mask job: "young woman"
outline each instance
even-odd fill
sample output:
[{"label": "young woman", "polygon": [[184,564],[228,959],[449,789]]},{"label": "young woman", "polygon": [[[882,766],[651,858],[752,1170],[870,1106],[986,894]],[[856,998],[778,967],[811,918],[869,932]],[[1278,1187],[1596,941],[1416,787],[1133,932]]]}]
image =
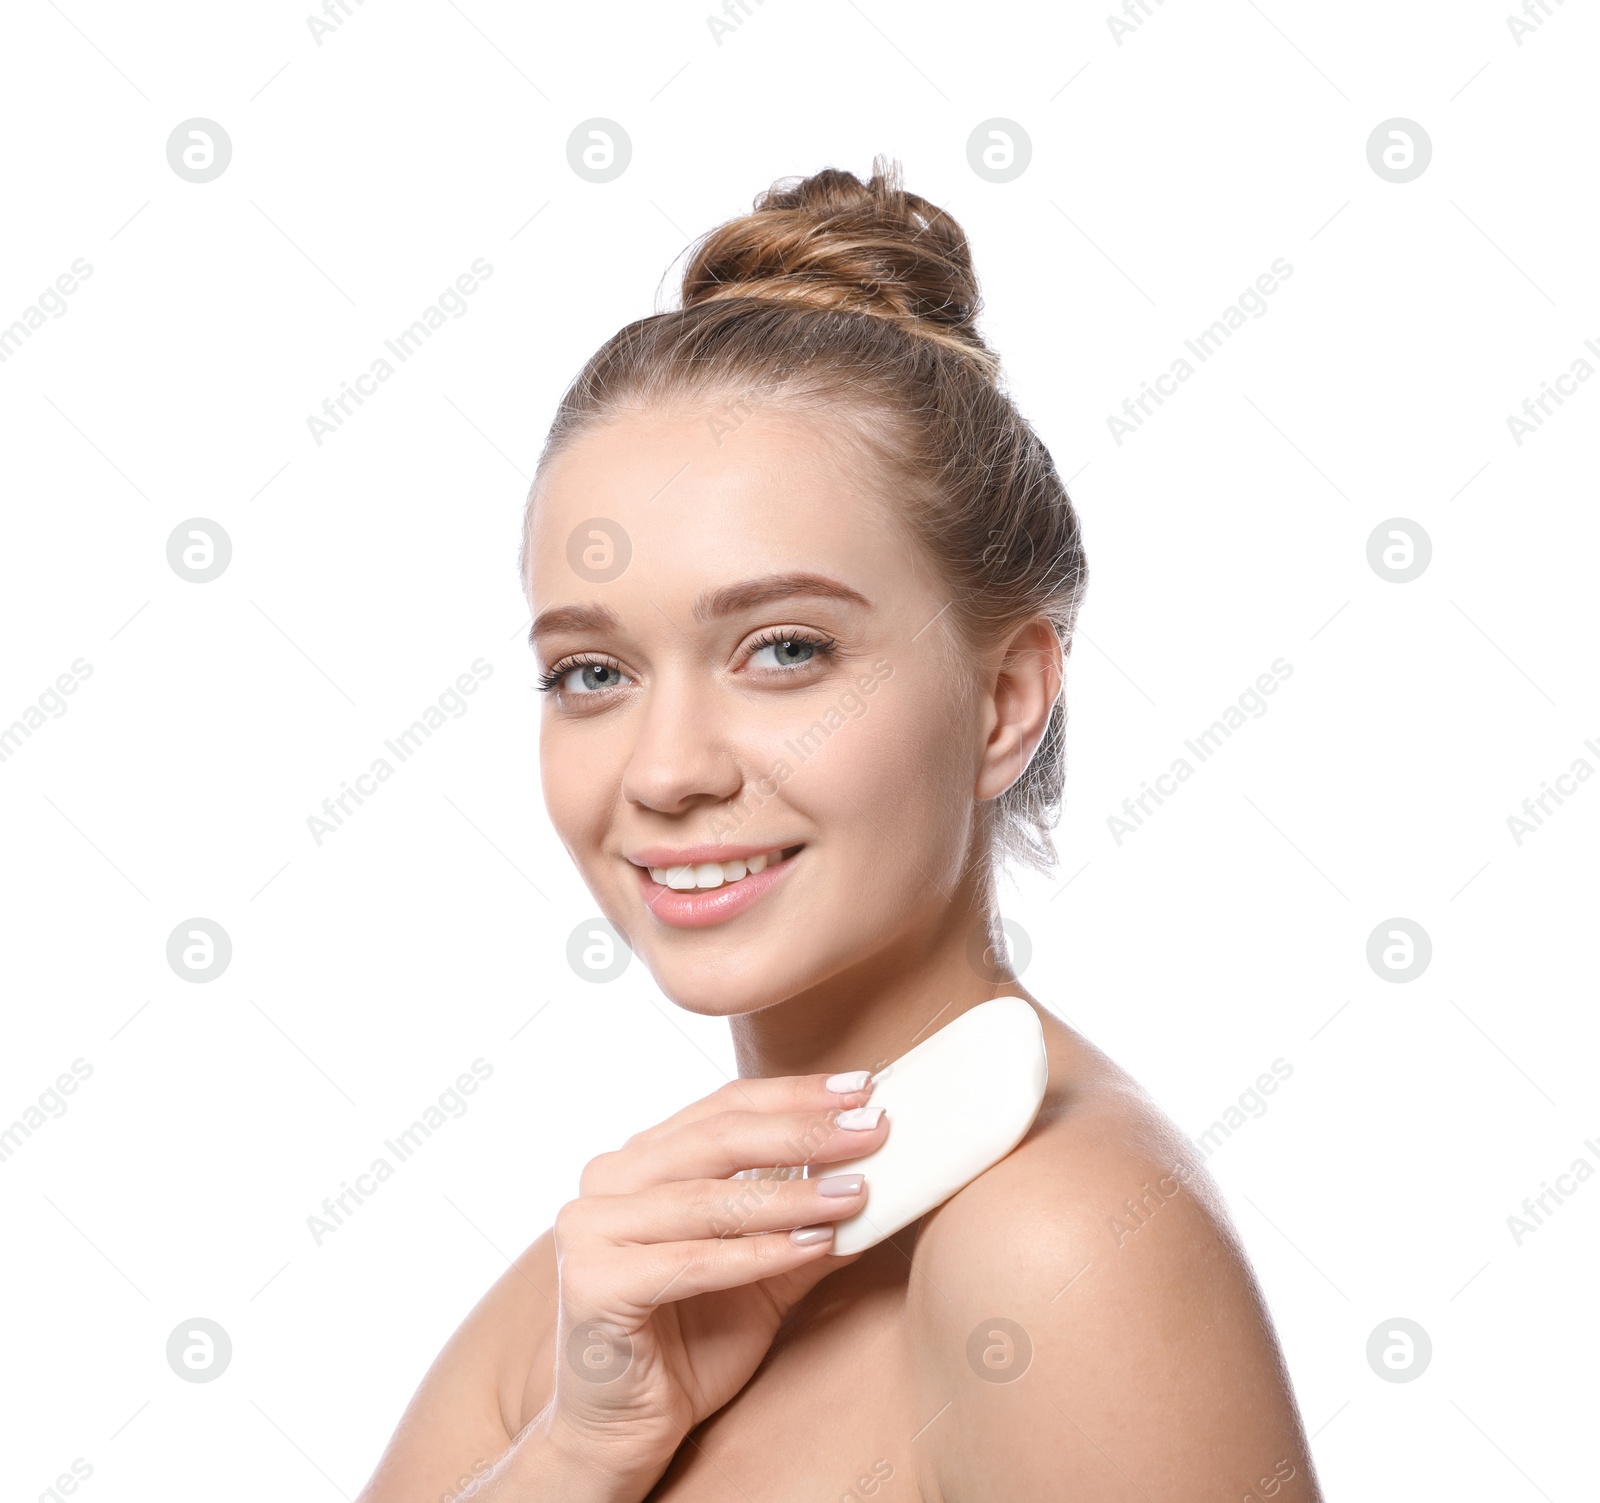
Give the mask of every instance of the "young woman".
[{"label": "young woman", "polygon": [[[1320,1503],[1319,1487],[1271,1321],[1216,1189],[1190,1143],[1112,1061],[1031,998],[1005,964],[994,869],[1008,855],[1048,868],[1064,770],[1063,668],[1086,578],[1078,521],[1048,452],[997,382],[998,364],[974,328],[979,295],[964,233],[880,158],[868,183],[836,169],[774,188],[698,244],[684,276],[682,307],[626,326],[593,357],[562,399],[527,506],[522,561],[545,697],[540,758],[549,815],[601,909],[678,1007],[729,1019],[740,1077],[587,1164],[575,1197],[470,1313],[421,1383],[361,1503],[455,1499],[705,1503],[1202,1499]],[[834,1256],[831,1225],[869,1203],[871,1184],[827,1169],[880,1146],[895,1125],[871,1105],[866,1076],[969,1008],[999,994],[1024,998],[1040,1014],[1050,1062],[1045,1104],[1019,1147],[921,1220],[862,1254]]]}]

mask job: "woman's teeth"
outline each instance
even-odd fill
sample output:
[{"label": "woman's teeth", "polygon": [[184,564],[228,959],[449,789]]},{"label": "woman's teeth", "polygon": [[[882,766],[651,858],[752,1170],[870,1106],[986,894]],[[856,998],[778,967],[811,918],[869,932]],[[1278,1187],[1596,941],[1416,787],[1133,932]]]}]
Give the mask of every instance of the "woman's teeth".
[{"label": "woman's teeth", "polygon": [[654,881],[675,890],[709,890],[764,870],[773,859],[781,859],[781,853],[764,853],[747,858],[727,861],[663,867],[650,867],[649,872]]}]

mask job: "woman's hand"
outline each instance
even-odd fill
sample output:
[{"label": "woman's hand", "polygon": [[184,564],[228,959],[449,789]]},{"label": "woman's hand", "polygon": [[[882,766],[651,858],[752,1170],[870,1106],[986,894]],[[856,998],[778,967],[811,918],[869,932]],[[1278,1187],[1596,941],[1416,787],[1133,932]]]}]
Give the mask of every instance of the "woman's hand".
[{"label": "woman's hand", "polygon": [[[859,1173],[830,1183],[818,1167],[871,1152],[885,1141],[889,1122],[874,1109],[851,1111],[870,1096],[870,1086],[830,1093],[825,1075],[738,1079],[587,1164],[577,1198],[560,1208],[553,1224],[559,1275],[555,1389],[540,1426],[608,1477],[648,1492],[688,1432],[732,1398],[754,1373],[788,1311],[827,1274],[861,1256],[832,1256],[832,1223],[862,1208],[866,1188]],[[811,1164],[809,1179],[733,1179],[742,1170]]]}]

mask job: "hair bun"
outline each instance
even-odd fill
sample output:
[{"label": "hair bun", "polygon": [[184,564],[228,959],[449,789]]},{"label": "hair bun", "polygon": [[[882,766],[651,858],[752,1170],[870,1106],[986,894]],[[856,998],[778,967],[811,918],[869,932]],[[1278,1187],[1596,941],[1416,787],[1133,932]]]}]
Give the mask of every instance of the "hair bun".
[{"label": "hair bun", "polygon": [[752,211],[711,230],[694,248],[682,280],[682,307],[733,297],[780,299],[816,308],[875,314],[974,359],[993,377],[999,362],[974,328],[982,304],[966,236],[955,220],[919,195],[904,190],[899,162],[881,155],[874,159],[872,176],[865,184],[852,172],[828,167],[808,177],[782,179],[755,198]]}]

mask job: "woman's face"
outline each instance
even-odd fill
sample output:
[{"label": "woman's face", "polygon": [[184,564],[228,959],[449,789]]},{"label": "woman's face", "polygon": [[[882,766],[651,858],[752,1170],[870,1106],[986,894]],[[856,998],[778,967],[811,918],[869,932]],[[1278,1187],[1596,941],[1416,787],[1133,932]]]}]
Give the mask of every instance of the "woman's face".
[{"label": "woman's face", "polygon": [[831,440],[826,421],[760,409],[735,425],[726,406],[632,414],[590,429],[547,467],[530,521],[528,586],[539,669],[554,686],[543,698],[540,762],[548,814],[602,910],[675,1003],[700,1014],[731,1015],[766,1007],[856,967],[876,968],[928,942],[962,873],[975,831],[974,790],[985,734],[935,573],[875,485]]}]

